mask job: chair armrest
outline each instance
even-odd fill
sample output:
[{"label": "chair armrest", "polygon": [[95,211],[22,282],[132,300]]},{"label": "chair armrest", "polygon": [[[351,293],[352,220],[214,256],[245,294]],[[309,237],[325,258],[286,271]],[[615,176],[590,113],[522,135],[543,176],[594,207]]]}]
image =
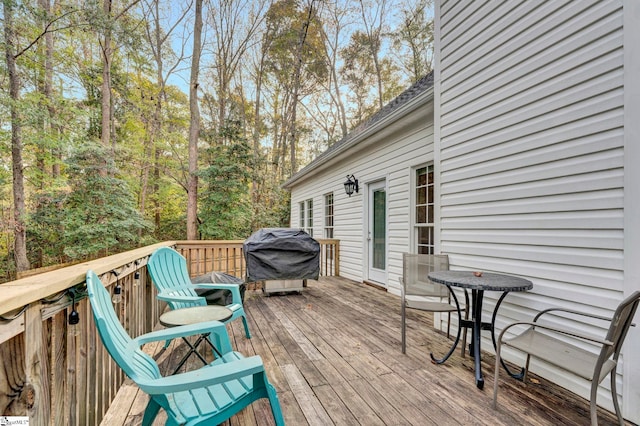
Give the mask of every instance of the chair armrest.
[{"label": "chair armrest", "polygon": [[238,304],[242,305],[242,301],[239,289],[240,285],[231,283],[199,283],[197,284],[193,284],[192,288],[210,289],[214,289],[229,290],[232,295],[232,304]]},{"label": "chair armrest", "polygon": [[226,339],[227,343],[229,340],[227,330],[224,324],[219,321],[208,321],[193,324],[168,328],[149,332],[132,339],[132,344],[138,347],[150,342],[159,341],[163,341],[183,337],[207,333],[214,333],[221,336],[222,339]]},{"label": "chair armrest", "polygon": [[607,345],[613,345],[613,342],[609,341],[605,339],[590,335],[583,334],[573,331],[569,330],[538,323],[536,322],[525,321],[519,322],[511,323],[501,331],[497,340],[498,343],[502,342],[505,332],[514,326],[521,325],[528,325],[536,328],[540,328],[561,334],[578,338],[600,344]]},{"label": "chair armrest", "polygon": [[611,318],[584,312],[569,309],[561,308],[550,308],[539,312],[534,318],[533,321],[535,322],[544,314],[552,312],[562,312],[574,314],[584,316],[601,320],[606,321],[611,321]]},{"label": "chair armrest", "polygon": [[207,366],[196,370],[152,380],[142,380],[135,382],[143,391],[151,395],[164,394],[201,388],[229,381],[264,372],[264,366],[260,356],[253,356],[251,357],[219,365]]},{"label": "chair armrest", "polygon": [[200,296],[194,296],[177,294],[176,292],[180,290],[190,289],[194,289],[194,286],[182,286],[178,287],[173,287],[173,288],[160,291],[157,295],[157,299],[168,302],[198,302],[204,298]]}]

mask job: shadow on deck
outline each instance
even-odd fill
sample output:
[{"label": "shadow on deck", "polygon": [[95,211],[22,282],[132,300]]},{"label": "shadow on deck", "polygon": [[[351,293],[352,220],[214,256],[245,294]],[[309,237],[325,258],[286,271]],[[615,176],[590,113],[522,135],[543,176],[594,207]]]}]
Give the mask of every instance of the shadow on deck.
[{"label": "shadow on deck", "polygon": [[[445,336],[433,330],[431,314],[410,311],[408,319],[408,343],[406,356],[400,352],[400,313],[399,298],[369,286],[338,277],[322,277],[319,282],[311,281],[302,293],[267,297],[259,290],[248,290],[244,299],[253,338],[245,339],[240,320],[229,326],[234,348],[247,356],[257,354],[262,357],[270,380],[277,389],[286,423],[290,425],[472,425],[584,425],[589,423],[589,406],[587,401],[533,374],[526,385],[502,374],[498,412],[491,407],[494,357],[485,353],[483,368],[487,385],[484,390],[477,389],[474,382],[472,357],[462,358],[459,348],[444,365],[435,365],[430,362],[428,352],[444,353],[448,343]],[[107,425],[140,425],[147,398],[128,379],[120,389],[102,424]],[[232,425],[265,425],[273,423],[267,401],[261,399],[225,423]],[[164,371],[172,371],[186,345],[175,340],[165,351],[160,344],[146,348],[158,361]],[[615,415],[599,409],[600,425],[616,425]],[[164,424],[166,417],[161,413],[154,424]]]}]

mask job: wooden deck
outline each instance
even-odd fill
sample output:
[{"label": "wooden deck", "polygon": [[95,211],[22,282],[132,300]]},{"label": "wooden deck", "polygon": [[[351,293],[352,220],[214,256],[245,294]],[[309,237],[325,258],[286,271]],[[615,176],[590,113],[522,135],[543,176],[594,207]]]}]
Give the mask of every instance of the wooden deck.
[{"label": "wooden deck", "polygon": [[[290,425],[509,425],[589,425],[588,402],[543,379],[531,376],[527,385],[502,375],[498,412],[491,407],[494,357],[486,353],[483,359],[486,386],[483,391],[475,388],[472,357],[461,358],[459,349],[444,365],[434,365],[429,360],[429,350],[444,353],[447,337],[431,329],[432,315],[414,312],[409,313],[408,347],[406,356],[400,352],[400,311],[398,298],[376,288],[337,277],[323,277],[319,282],[311,281],[302,294],[264,296],[260,290],[247,290],[244,309],[248,312],[252,339],[245,339],[240,320],[229,326],[235,348],[246,355],[259,354],[264,361],[270,380],[277,389],[286,423]],[[127,380],[103,421],[103,425],[140,425],[147,397]],[[267,425],[273,422],[266,400],[260,400],[227,422],[231,425]],[[161,344],[147,348],[158,360],[163,370],[171,370],[186,345],[174,341],[166,351]],[[601,425],[616,425],[615,415],[600,409],[599,420]],[[165,424],[162,411],[155,424]]]}]

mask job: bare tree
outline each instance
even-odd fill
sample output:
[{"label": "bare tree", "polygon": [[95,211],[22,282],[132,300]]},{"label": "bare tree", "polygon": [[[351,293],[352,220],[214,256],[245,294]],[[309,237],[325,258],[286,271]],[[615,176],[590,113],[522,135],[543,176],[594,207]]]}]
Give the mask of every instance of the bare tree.
[{"label": "bare tree", "polygon": [[294,0],[281,0],[274,3],[267,14],[267,24],[269,37],[268,50],[265,60],[265,72],[268,77],[263,79],[264,111],[270,115],[271,122],[272,162],[274,173],[282,179],[288,177],[297,170],[297,146],[299,138],[298,108],[303,99],[319,87],[319,80],[327,78],[327,68],[324,56],[315,0],[302,3]]},{"label": "bare tree", "polygon": [[230,96],[232,80],[235,76],[245,54],[254,41],[261,24],[264,20],[265,1],[239,0],[217,2],[217,7],[210,9],[208,16],[208,22],[213,30],[214,70],[216,84],[217,100],[218,127],[223,126],[227,116],[227,101]]},{"label": "bare tree", "polygon": [[417,2],[412,0],[405,3],[400,10],[401,20],[397,28],[393,33],[393,51],[398,58],[398,63],[402,65],[410,76],[412,82],[416,81],[432,70],[434,34],[433,20],[429,18],[428,13],[432,8],[433,4],[432,0],[418,0]]},{"label": "bare tree", "polygon": [[198,155],[198,144],[200,125],[200,115],[198,103],[199,70],[200,64],[203,20],[202,19],[202,0],[196,0],[194,29],[193,36],[193,52],[191,68],[189,97],[190,111],[189,144],[189,159],[187,193],[188,193],[187,210],[187,239],[192,240],[196,240],[198,235],[197,208],[197,201],[198,179],[197,173]]},{"label": "bare tree", "polygon": [[[110,147],[115,157],[115,142],[112,138],[113,107],[111,97],[111,84],[112,86],[111,72],[114,49],[112,37],[114,23],[129,11],[128,10],[141,0],[134,0],[130,3],[124,6],[117,14],[113,14],[113,0],[103,0],[103,11],[104,24],[102,30],[103,32],[101,42],[102,66],[101,109],[101,142],[104,147]],[[106,174],[106,166],[100,172]]]},{"label": "bare tree", "polygon": [[[52,18],[51,13],[51,7],[50,0],[40,0],[40,5],[44,12],[45,18],[43,31],[45,31],[45,50],[44,79],[43,94],[48,101],[47,106],[47,118],[50,126],[47,130],[54,134],[58,134],[59,130],[58,126],[54,124],[54,118],[56,114],[56,109],[54,105],[53,94],[53,66],[54,40],[52,31],[47,31],[47,27]],[[60,173],[61,154],[59,147],[54,147],[54,161],[51,172],[53,178],[59,177]]]},{"label": "bare tree", "polygon": [[[253,132],[252,136],[253,144],[253,159],[254,167],[258,167],[261,163],[262,155],[260,140],[263,125],[262,118],[262,103],[263,79],[265,75],[265,62],[272,40],[272,36],[268,24],[262,35],[260,47],[258,53],[257,64],[254,65],[255,71],[255,91]],[[251,188],[251,197],[254,213],[252,216],[252,229],[256,229],[256,221],[258,214],[261,199],[260,184],[260,178],[258,173],[253,173]]]},{"label": "bare tree", "polygon": [[345,23],[349,13],[347,9],[341,7],[337,4],[332,7],[327,7],[323,8],[322,30],[321,34],[324,42],[325,54],[330,73],[328,83],[327,92],[336,111],[335,113],[339,122],[342,137],[346,137],[348,130],[346,112],[340,88],[341,84],[338,73],[338,63],[341,34],[344,29]]},{"label": "bare tree", "polygon": [[383,97],[383,83],[382,68],[380,62],[380,54],[382,43],[383,32],[388,13],[387,6],[387,0],[376,0],[371,4],[365,4],[364,0],[359,0],[361,15],[363,22],[364,31],[367,37],[368,41],[365,46],[368,48],[373,62],[377,80],[378,98],[379,108],[382,108],[384,104]]},{"label": "bare tree", "polygon": [[[156,79],[157,91],[153,97],[155,105],[153,112],[152,120],[144,155],[141,180],[140,212],[144,216],[146,208],[147,196],[149,189],[149,177],[152,160],[154,164],[153,194],[157,194],[159,190],[160,168],[158,163],[162,152],[156,144],[161,135],[163,124],[163,107],[166,100],[166,85],[169,78],[184,59],[185,44],[186,38],[184,38],[181,50],[173,62],[165,72],[165,57],[164,52],[171,48],[167,45],[171,42],[174,31],[186,17],[194,2],[185,5],[174,22],[162,22],[160,0],[152,0],[144,3],[149,17],[146,21],[146,34],[156,65]],[[160,209],[158,196],[154,197],[155,208],[154,221],[157,229],[160,225]]]},{"label": "bare tree", "polygon": [[306,17],[299,34],[299,41],[297,47],[294,71],[293,98],[291,103],[292,109],[289,134],[291,173],[292,176],[297,170],[297,160],[296,155],[297,137],[297,108],[299,100],[300,80],[303,61],[303,51],[309,27],[315,15],[314,4],[316,0],[311,0],[308,4]]},{"label": "bare tree", "polygon": [[[111,144],[111,63],[113,50],[111,36],[111,23],[109,18],[111,18],[112,0],[103,0],[103,12],[107,18],[102,41],[101,40],[103,68],[102,66],[101,113],[101,141],[104,147],[109,147]],[[106,174],[106,168],[102,168],[101,172]]]}]

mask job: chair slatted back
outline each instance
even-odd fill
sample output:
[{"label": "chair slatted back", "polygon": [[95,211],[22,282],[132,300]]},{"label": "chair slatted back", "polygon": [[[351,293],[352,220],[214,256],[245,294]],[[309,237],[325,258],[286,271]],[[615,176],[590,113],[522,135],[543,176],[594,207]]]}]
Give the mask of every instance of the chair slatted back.
[{"label": "chair slatted back", "polygon": [[640,291],[636,291],[620,303],[615,312],[612,318],[606,339],[615,344],[612,346],[605,345],[599,358],[603,360],[609,359],[613,354],[617,358],[629,328],[640,303]]},{"label": "chair slatted back", "polygon": [[[153,282],[159,291],[170,290],[179,287],[192,285],[188,272],[186,260],[180,253],[169,247],[162,247],[155,251],[150,258],[147,267]],[[206,299],[202,297],[195,302],[169,302],[171,309],[177,309],[195,306],[203,306],[207,304]],[[175,291],[177,295],[198,297],[198,295],[192,288],[183,288]]]},{"label": "chair slatted back", "polygon": [[435,271],[449,270],[449,264],[448,255],[411,254],[407,253],[403,253],[403,282],[404,290],[406,295],[411,295],[433,297],[446,297],[450,294],[446,286],[433,282],[428,279],[428,273]]},{"label": "chair slatted back", "polygon": [[120,322],[113,307],[110,294],[104,286],[99,278],[93,271],[89,270],[86,275],[88,294],[96,326],[103,344],[111,356],[128,377],[135,381],[142,379],[153,379],[161,377],[159,370],[155,361],[136,346],[131,345],[132,340]]}]

